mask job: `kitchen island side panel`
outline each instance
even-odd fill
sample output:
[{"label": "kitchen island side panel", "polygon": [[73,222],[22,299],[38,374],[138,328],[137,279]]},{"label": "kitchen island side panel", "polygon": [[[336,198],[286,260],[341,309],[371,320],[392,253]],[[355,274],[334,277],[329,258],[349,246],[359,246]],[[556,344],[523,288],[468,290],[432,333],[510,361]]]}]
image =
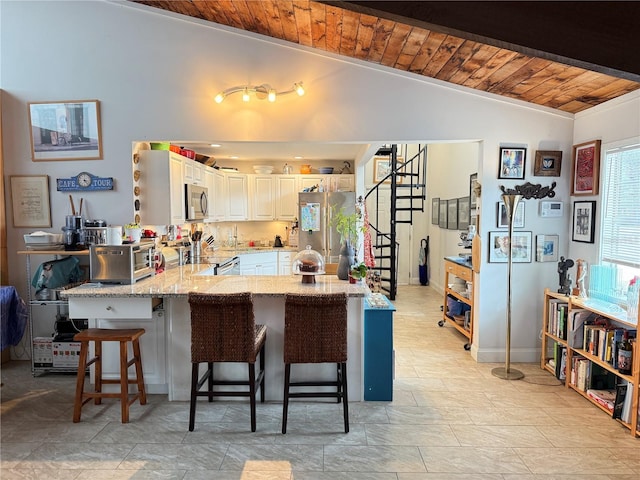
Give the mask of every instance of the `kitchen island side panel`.
[{"label": "kitchen island side panel", "polygon": [[[169,401],[188,401],[190,396],[191,362],[190,351],[191,335],[189,303],[185,297],[165,298],[165,308],[169,313],[168,364]],[[283,345],[284,339],[284,297],[254,295],[254,307],[256,323],[267,325],[265,384],[266,401],[283,401],[284,378]],[[348,359],[347,363],[348,387],[349,401],[363,401],[363,323],[363,297],[348,297]],[[297,374],[308,379],[334,379],[336,370],[335,364],[320,364],[318,365],[293,365],[292,370],[292,381]],[[232,378],[241,379],[247,377],[247,369],[245,364],[237,363],[228,363],[215,365],[215,375],[219,378]]]}]

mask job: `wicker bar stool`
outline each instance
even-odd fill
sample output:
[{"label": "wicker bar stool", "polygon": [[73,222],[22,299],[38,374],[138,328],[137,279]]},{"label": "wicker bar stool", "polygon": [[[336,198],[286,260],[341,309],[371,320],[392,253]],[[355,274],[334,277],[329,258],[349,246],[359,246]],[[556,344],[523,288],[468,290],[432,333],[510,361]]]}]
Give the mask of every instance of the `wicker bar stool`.
[{"label": "wicker bar stool", "polygon": [[[139,339],[145,332],[143,328],[133,329],[108,329],[90,328],[77,333],[74,337],[74,341],[81,343],[74,405],[73,422],[76,423],[80,421],[82,407],[93,398],[96,405],[101,404],[102,398],[119,398],[121,405],[121,423],[129,423],[129,406],[139,399],[141,405],[146,405],[146,394],[143,375]],[[120,379],[102,379],[102,342],[120,342]],[[95,388],[93,392],[84,392],[84,384],[87,367],[95,363]],[[102,391],[102,386],[106,384],[120,384],[120,391],[116,393],[106,393]],[[93,340],[95,347],[95,355],[91,360],[87,361],[89,345]],[[136,379],[128,379],[128,370],[131,365],[135,366]],[[136,384],[138,392],[130,396],[128,390],[129,384]],[[128,359],[127,344],[132,343],[133,357]]]},{"label": "wicker bar stool", "polygon": [[[194,430],[197,396],[208,397],[208,401],[212,402],[214,397],[248,396],[250,400],[251,416],[251,431],[256,432],[256,392],[259,387],[261,403],[265,400],[264,390],[266,325],[255,325],[252,295],[248,292],[233,294],[207,294],[191,292],[189,298],[191,313],[191,350],[192,372],[189,427],[189,432]],[[248,364],[248,380],[214,380],[214,362],[243,362]],[[248,386],[249,390],[214,390],[214,386]],[[199,363],[207,363],[207,371],[200,377],[199,373]],[[256,376],[255,362],[259,353],[260,360],[260,370]],[[207,385],[206,390],[201,390],[206,381]]]},{"label": "wicker bar stool", "polygon": [[[345,433],[349,433],[347,382],[347,297],[345,293],[337,294],[285,294],[284,360],[285,366],[284,395],[282,433],[286,434],[289,399],[294,398],[336,397],[338,403],[343,402],[344,427]],[[335,363],[337,367],[336,381],[301,381],[291,382],[291,365],[295,363]],[[291,387],[336,387],[336,391],[301,391],[291,392]]]}]

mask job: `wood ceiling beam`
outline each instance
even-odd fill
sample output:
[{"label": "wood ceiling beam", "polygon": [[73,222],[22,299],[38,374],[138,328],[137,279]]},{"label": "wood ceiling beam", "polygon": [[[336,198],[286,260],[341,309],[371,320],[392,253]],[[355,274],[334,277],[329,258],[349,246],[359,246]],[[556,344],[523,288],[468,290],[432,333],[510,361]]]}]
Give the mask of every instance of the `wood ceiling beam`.
[{"label": "wood ceiling beam", "polygon": [[325,1],[320,2],[356,12],[373,15],[513,51],[638,82],[640,78],[640,2],[630,1],[562,1],[556,2],[536,1]]}]

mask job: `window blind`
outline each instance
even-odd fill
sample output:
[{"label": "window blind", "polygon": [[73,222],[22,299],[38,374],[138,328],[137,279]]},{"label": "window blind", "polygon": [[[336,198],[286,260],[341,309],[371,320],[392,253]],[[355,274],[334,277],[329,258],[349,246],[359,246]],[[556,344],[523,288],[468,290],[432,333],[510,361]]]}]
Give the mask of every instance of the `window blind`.
[{"label": "window blind", "polygon": [[601,260],[607,262],[636,268],[640,268],[640,144],[607,151],[605,159],[606,163],[605,194],[603,212],[601,251]]}]

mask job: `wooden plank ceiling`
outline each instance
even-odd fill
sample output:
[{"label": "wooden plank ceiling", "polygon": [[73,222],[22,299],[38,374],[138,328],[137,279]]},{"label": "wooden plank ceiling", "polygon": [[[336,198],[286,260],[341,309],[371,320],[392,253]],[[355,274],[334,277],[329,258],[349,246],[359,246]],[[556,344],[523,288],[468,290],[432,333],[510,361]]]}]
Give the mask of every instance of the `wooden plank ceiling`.
[{"label": "wooden plank ceiling", "polygon": [[365,12],[354,11],[323,3],[305,0],[193,0],[173,0],[161,1],[131,0],[137,3],[197,18],[400,70],[507,97],[571,113],[576,113],[640,88],[639,82],[559,62],[447,33],[447,29],[425,28],[397,18],[392,19]]}]

